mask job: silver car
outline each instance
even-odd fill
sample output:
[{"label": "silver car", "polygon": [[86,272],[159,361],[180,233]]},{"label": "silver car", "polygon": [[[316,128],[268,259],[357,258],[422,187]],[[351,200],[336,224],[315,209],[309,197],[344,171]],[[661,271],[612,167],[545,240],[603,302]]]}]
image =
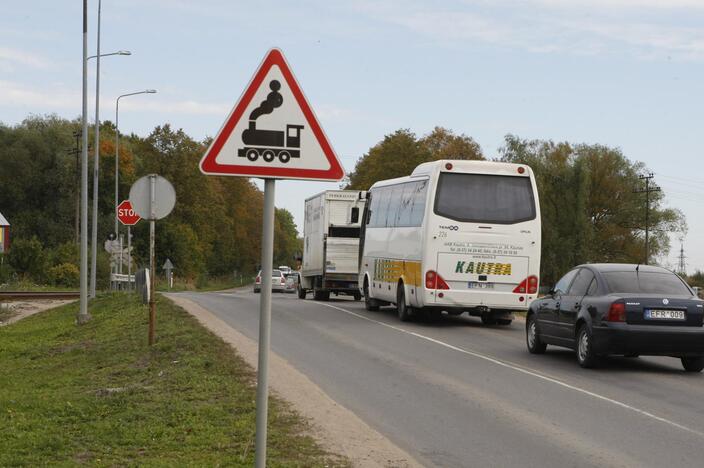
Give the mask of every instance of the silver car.
[{"label": "silver car", "polygon": [[[276,269],[272,271],[272,291],[276,291],[281,292],[285,291],[286,287],[286,279],[283,273],[280,270]],[[255,279],[254,289],[254,293],[261,293],[261,269],[257,275]]]}]

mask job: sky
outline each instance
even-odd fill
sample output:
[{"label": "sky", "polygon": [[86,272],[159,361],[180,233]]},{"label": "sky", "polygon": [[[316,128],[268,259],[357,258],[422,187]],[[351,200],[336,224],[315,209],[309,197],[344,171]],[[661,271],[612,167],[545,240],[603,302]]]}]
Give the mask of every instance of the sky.
[{"label": "sky", "polygon": [[[119,129],[146,137],[155,126],[169,123],[199,140],[216,134],[269,48],[280,47],[347,172],[353,170],[356,160],[389,133],[405,127],[422,137],[438,125],[475,138],[488,158],[496,157],[507,133],[524,138],[608,145],[620,148],[630,160],[644,162],[665,194],[666,206],[681,209],[690,227],[684,242],[688,271],[704,268],[704,165],[700,140],[704,107],[704,0],[452,0],[300,1],[154,0],[105,0],[102,5],[101,53],[129,49],[131,56],[104,57],[101,62],[101,119],[114,121],[116,96],[153,87],[158,93],[121,99]],[[0,122],[12,125],[35,113],[75,118],[81,113],[82,1],[35,0],[30,2],[0,0]],[[290,210],[301,230],[304,198],[340,184],[281,180],[276,187],[276,205]],[[97,0],[89,0],[89,54],[95,54]],[[95,60],[89,69],[90,119],[94,120]],[[673,238],[672,251],[659,261],[676,267],[680,239]]]}]

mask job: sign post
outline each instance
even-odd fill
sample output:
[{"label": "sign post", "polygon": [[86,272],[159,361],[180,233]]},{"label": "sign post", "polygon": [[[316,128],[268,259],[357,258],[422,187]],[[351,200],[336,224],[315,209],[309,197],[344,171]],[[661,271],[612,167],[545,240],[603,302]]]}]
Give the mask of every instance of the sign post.
[{"label": "sign post", "polygon": [[172,210],[176,202],[175,190],[169,181],[156,174],[151,174],[137,180],[131,187],[129,200],[133,207],[135,214],[150,221],[150,278],[151,284],[149,302],[149,325],[148,340],[150,347],[154,342],[156,314],[155,299],[155,221],[166,217]]},{"label": "sign post", "polygon": [[123,200],[117,207],[117,218],[122,224],[127,226],[127,250],[128,272],[128,290],[132,291],[131,261],[132,263],[131,252],[131,227],[139,222],[141,218],[134,210],[129,198],[128,200]]},{"label": "sign post", "polygon": [[266,468],[266,456],[268,401],[268,367],[270,336],[275,205],[275,179],[338,181],[344,177],[344,170],[283,55],[279,49],[271,49],[267,54],[200,162],[200,170],[207,175],[225,175],[263,178],[264,182],[264,201],[262,225],[261,278],[259,337],[257,382],[256,443],[255,464],[256,468]]}]

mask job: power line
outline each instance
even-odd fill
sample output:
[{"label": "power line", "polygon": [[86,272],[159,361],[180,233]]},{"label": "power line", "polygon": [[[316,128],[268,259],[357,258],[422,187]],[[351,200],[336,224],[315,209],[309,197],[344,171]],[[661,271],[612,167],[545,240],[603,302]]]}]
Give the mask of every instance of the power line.
[{"label": "power line", "polygon": [[645,206],[645,255],[644,264],[649,264],[649,222],[650,200],[650,193],[661,191],[660,187],[649,182],[654,178],[653,172],[638,177],[640,179],[645,181],[645,188],[639,189],[635,189],[634,193],[646,193]]}]

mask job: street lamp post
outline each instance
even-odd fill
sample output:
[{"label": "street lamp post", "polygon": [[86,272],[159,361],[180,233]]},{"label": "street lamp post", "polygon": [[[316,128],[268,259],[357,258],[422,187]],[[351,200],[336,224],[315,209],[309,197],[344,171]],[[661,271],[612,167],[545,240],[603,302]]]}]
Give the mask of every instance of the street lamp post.
[{"label": "street lamp post", "polygon": [[94,298],[96,294],[97,243],[98,219],[99,176],[99,154],[100,150],[99,139],[100,124],[99,113],[100,68],[100,58],[103,57],[117,55],[131,55],[131,52],[123,50],[106,54],[100,54],[101,22],[101,0],[99,0],[98,7],[97,30],[97,49],[96,54],[87,58],[96,58],[96,72],[95,123],[95,130],[93,180],[93,196],[92,219],[90,286],[89,297]]},{"label": "street lamp post", "polygon": [[[152,94],[158,92],[153,89],[146,89],[148,90],[124,94],[117,97],[116,104],[115,133],[116,133],[115,140],[115,209],[119,202],[119,154],[118,150],[119,140],[119,102],[121,98],[141,94]],[[116,237],[118,234],[118,225],[117,210],[115,210],[114,230]]]}]

